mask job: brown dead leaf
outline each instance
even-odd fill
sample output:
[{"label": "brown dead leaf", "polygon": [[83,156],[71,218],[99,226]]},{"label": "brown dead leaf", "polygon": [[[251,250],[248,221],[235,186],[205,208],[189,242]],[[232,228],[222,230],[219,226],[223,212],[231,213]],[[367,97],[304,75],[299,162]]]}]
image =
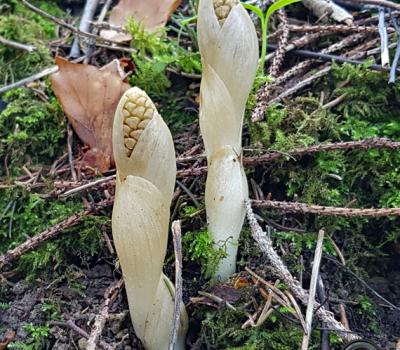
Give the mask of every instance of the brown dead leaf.
[{"label": "brown dead leaf", "polygon": [[129,84],[123,82],[113,65],[108,65],[104,70],[90,65],[72,63],[62,58],[57,57],[56,62],[59,68],[58,72],[52,75],[51,79],[53,91],[60,102],[68,119],[82,142],[89,146],[90,150],[85,154],[84,159],[85,165],[98,169],[101,173],[107,170],[113,165],[112,140],[112,127],[115,110],[120,98],[125,91],[130,88]]},{"label": "brown dead leaf", "polygon": [[7,330],[3,338],[4,339],[0,339],[0,350],[4,350],[7,349],[7,345],[13,341],[16,335],[16,332],[13,330]]},{"label": "brown dead leaf", "polygon": [[[116,26],[125,26],[129,17],[133,17],[137,22],[142,22],[145,28],[150,31],[154,30],[165,25],[171,15],[180,4],[181,0],[122,0],[112,9],[109,21],[110,24]],[[128,34],[119,32],[112,30],[102,30],[100,34],[104,38],[120,42],[132,40],[132,37]]]}]

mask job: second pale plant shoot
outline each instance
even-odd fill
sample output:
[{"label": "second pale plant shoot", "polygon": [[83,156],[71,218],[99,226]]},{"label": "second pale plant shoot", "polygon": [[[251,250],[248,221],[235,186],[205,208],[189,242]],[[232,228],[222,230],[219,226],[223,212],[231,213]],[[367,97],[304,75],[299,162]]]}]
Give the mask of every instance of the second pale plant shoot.
[{"label": "second pale plant shoot", "polygon": [[258,41],[254,26],[248,14],[238,0],[200,0],[198,15],[198,34],[200,51],[202,59],[202,77],[200,93],[200,126],[206,150],[208,165],[208,173],[206,186],[205,199],[209,229],[217,246],[226,248],[227,257],[222,260],[217,270],[216,277],[224,280],[235,271],[238,240],[243,224],[245,212],[243,203],[248,196],[248,190],[247,181],[241,161],[242,145],[242,131],[243,119],[246,102],[254,80],[258,62]]}]

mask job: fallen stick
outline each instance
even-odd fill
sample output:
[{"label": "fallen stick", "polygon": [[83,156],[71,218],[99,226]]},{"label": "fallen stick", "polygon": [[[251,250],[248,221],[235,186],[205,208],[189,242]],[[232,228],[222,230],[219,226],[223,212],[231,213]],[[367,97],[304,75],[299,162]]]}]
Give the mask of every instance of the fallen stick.
[{"label": "fallen stick", "polygon": [[27,252],[32,250],[38,246],[45,241],[49,239],[53,238],[62,232],[62,231],[75,225],[85,216],[93,213],[99,210],[112,204],[113,202],[113,198],[111,198],[98,203],[95,206],[73,215],[64,220],[39,234],[32,237],[20,245],[13,249],[0,256],[0,269],[5,265],[17,259],[22,255]]},{"label": "fallen stick", "polygon": [[110,39],[105,39],[97,35],[84,31],[82,31],[67,23],[63,20],[56,17],[36,7],[27,1],[25,0],[19,0],[24,6],[36,13],[69,30],[76,35],[83,36],[98,41],[107,43],[111,43],[119,45],[120,43],[112,40]]},{"label": "fallen stick", "polygon": [[341,207],[323,206],[298,202],[273,201],[271,200],[252,200],[252,205],[257,208],[267,208],[274,209],[290,213],[315,214],[325,216],[359,217],[373,217],[396,216],[400,216],[400,208],[349,208]]},{"label": "fallen stick", "polygon": [[96,346],[99,342],[99,337],[100,337],[108,317],[109,308],[115,300],[123,285],[123,280],[121,279],[108,288],[105,293],[105,301],[101,310],[99,314],[96,316],[93,329],[88,338],[87,347],[86,345],[86,350],[95,350]]},{"label": "fallen stick", "polygon": [[16,82],[2,87],[0,89],[0,94],[1,94],[7,91],[27,84],[57,72],[58,70],[58,66],[54,66],[46,68],[40,72]]},{"label": "fallen stick", "polygon": [[6,46],[16,49],[23,50],[28,52],[32,52],[37,50],[37,48],[35,46],[24,44],[19,43],[12,40],[7,39],[0,35],[0,43]]},{"label": "fallen stick", "polygon": [[[291,274],[279,256],[274,249],[270,237],[262,230],[254,216],[251,206],[250,201],[246,200],[244,204],[246,209],[248,220],[252,235],[258,246],[264,255],[269,259],[270,263],[276,272],[278,276],[291,290],[296,297],[305,305],[307,305],[309,297],[307,291],[302,288],[300,284]],[[315,302],[314,311],[319,320],[326,323],[342,340],[349,342],[360,338],[359,337],[351,333],[341,324],[335,319],[332,313],[327,311],[324,307],[317,302]]]},{"label": "fallen stick", "polygon": [[306,313],[306,330],[303,337],[301,348],[301,350],[308,350],[309,343],[312,330],[312,321],[314,309],[316,291],[320,265],[322,254],[322,250],[325,231],[320,229],[318,236],[317,243],[314,256],[311,279],[309,291],[309,295]]},{"label": "fallen stick", "polygon": [[181,231],[181,220],[177,220],[172,222],[171,229],[173,237],[173,241],[175,256],[175,298],[174,303],[173,322],[171,331],[171,335],[169,345],[169,350],[174,350],[175,345],[177,337],[177,332],[179,327],[181,310],[182,300],[182,254]]},{"label": "fallen stick", "polygon": [[[90,21],[92,21],[97,7],[98,5],[99,0],[86,0],[86,1],[81,18],[79,26],[79,30],[83,32],[89,32],[90,26]],[[72,46],[70,53],[70,57],[74,58],[79,56],[80,54],[80,50],[79,37],[75,37]]]},{"label": "fallen stick", "polygon": [[[82,337],[86,339],[90,338],[89,337],[89,334],[84,330],[78,326],[71,320],[65,321],[67,322],[59,321],[54,321],[52,320],[47,323],[51,326],[56,326],[69,328],[74,331]],[[114,348],[105,342],[100,340],[97,344],[101,349],[106,350],[113,350]]]},{"label": "fallen stick", "polygon": [[400,11],[400,4],[392,2],[393,1],[383,0],[341,0],[342,2],[352,4],[366,4],[376,6],[389,8],[395,10]]},{"label": "fallen stick", "polygon": [[[271,151],[261,155],[252,157],[243,157],[243,164],[247,167],[253,167],[284,158],[287,158],[297,160],[293,157],[298,156],[300,157],[326,151],[345,150],[357,149],[362,150],[366,150],[374,148],[380,148],[394,150],[400,149],[400,142],[396,142],[386,138],[373,138],[364,140],[319,144],[307,147],[294,149],[286,152]],[[96,179],[89,183],[69,182],[61,183],[60,186],[66,186],[75,187],[57,195],[61,198],[66,198],[80,192],[102,184],[107,185],[112,185],[115,180],[115,174],[104,178]],[[178,170],[177,175],[178,178],[193,176],[198,176],[207,173],[207,166],[200,167]],[[176,159],[179,163],[183,163],[194,160],[205,158],[204,154]]]},{"label": "fallen stick", "polygon": [[303,0],[302,2],[305,7],[312,11],[317,18],[321,18],[327,15],[331,17],[334,20],[338,22],[344,22],[347,24],[351,24],[353,20],[353,16],[349,12],[332,1],[328,0]]}]

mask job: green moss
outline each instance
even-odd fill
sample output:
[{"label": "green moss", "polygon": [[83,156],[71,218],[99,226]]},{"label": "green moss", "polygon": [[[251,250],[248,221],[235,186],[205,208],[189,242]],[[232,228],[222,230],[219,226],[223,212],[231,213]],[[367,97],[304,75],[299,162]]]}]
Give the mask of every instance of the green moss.
[{"label": "green moss", "polygon": [[215,273],[219,263],[222,258],[226,257],[226,253],[223,248],[215,249],[213,240],[208,231],[198,231],[196,232],[188,232],[183,236],[182,240],[184,256],[184,259],[188,261],[199,261],[201,268],[201,273],[207,278],[211,278]]},{"label": "green moss", "polygon": [[[239,305],[235,304],[236,311],[228,309],[216,310],[203,309],[198,311],[201,320],[200,338],[198,342],[201,349],[215,349],[246,350],[260,349],[281,350],[289,350],[298,349],[302,341],[303,333],[301,328],[288,321],[274,312],[270,316],[262,326],[243,329],[240,327],[248,318],[245,314],[244,304]],[[309,349],[318,349],[319,344],[318,333],[314,331]],[[285,310],[280,310],[280,312],[285,312]]]},{"label": "green moss", "polygon": [[[62,111],[56,99],[49,90],[46,91],[50,97],[48,101],[44,102],[37,97],[34,93],[29,90],[21,88],[12,90],[7,93],[3,97],[7,104],[6,108],[0,113],[0,160],[4,165],[7,156],[7,164],[11,175],[18,175],[18,167],[28,162],[50,164],[57,155],[58,157],[65,146],[64,138],[65,128]],[[0,169],[1,176],[4,168]]]},{"label": "green moss", "polygon": [[[56,36],[56,28],[55,24],[45,19],[37,14],[26,8],[17,1],[6,1],[4,5],[0,1],[0,35],[7,39],[34,46],[38,49],[33,52],[28,52],[16,49],[6,46],[0,46],[0,83],[5,85],[38,72],[42,69],[53,64],[53,60],[48,47],[48,41]],[[47,12],[57,16],[62,16],[63,12],[54,3],[46,1],[36,1],[35,4]]]}]

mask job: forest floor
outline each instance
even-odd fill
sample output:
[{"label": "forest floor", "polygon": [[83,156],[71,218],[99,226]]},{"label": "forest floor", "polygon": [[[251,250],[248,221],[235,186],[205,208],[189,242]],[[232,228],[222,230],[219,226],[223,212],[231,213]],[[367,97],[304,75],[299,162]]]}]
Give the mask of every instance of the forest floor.
[{"label": "forest floor", "polygon": [[[95,342],[100,349],[143,349],[131,322],[121,271],[112,238],[111,217],[115,185],[115,166],[107,155],[107,147],[99,149],[82,136],[81,117],[91,121],[95,114],[111,120],[100,125],[92,122],[90,129],[96,144],[110,144],[113,113],[120,94],[107,111],[94,112],[101,101],[98,93],[89,106],[83,101],[66,103],[72,90],[77,89],[77,96],[90,92],[96,79],[103,79],[101,67],[111,63],[106,69],[118,76],[118,87],[137,86],[146,91],[171,129],[176,149],[178,173],[171,209],[171,221],[180,220],[182,224],[183,265],[183,299],[189,315],[187,349],[298,349],[304,334],[302,323],[306,308],[274,269],[252,237],[248,223],[243,226],[238,248],[237,273],[224,283],[214,283],[210,278],[223,254],[217,250],[207,229],[204,196],[207,166],[198,120],[201,65],[196,29],[196,1],[182,1],[162,30],[149,33],[133,19],[115,33],[131,36],[131,40],[117,44],[100,38],[100,27],[107,27],[108,15],[97,20],[105,3],[112,9],[118,1],[99,1],[90,30],[92,38],[82,33],[77,57],[69,57],[74,38],[71,27],[77,27],[85,2],[72,0],[32,1],[0,0],[0,38],[8,39],[0,48],[0,349],[86,349],[88,338],[93,338],[95,321],[105,309],[105,322]],[[263,206],[253,208],[261,227],[270,233],[276,251],[305,290],[309,289],[318,231],[325,230],[317,298],[350,333],[376,345],[376,349],[400,349],[400,223],[399,212],[400,202],[400,85],[398,80],[388,85],[390,66],[382,68],[379,29],[385,23],[391,62],[396,50],[396,25],[400,12],[397,4],[388,1],[379,26],[378,6],[369,0],[356,2],[348,8],[353,17],[352,23],[338,24],[328,15],[319,19],[301,4],[293,4],[273,14],[269,24],[269,51],[264,69],[259,69],[246,107],[243,134],[243,157],[251,199],[261,201]],[[309,349],[343,349],[346,345],[340,336],[318,319],[314,319]],[[172,281],[175,275],[174,245],[170,238],[164,268]],[[283,304],[274,299],[264,321],[259,317],[268,301],[271,284],[285,297]],[[57,68],[63,76],[57,89],[53,77],[46,73],[39,79],[36,74],[48,68],[54,74]],[[16,88],[13,83],[33,75],[32,80]],[[10,41],[34,47],[15,47]],[[254,20],[260,38],[260,25],[255,15]],[[105,83],[105,94],[114,93]],[[82,108],[87,114],[74,118]],[[258,1],[254,4],[263,8],[266,2]],[[29,8],[30,3],[43,12]]]}]

